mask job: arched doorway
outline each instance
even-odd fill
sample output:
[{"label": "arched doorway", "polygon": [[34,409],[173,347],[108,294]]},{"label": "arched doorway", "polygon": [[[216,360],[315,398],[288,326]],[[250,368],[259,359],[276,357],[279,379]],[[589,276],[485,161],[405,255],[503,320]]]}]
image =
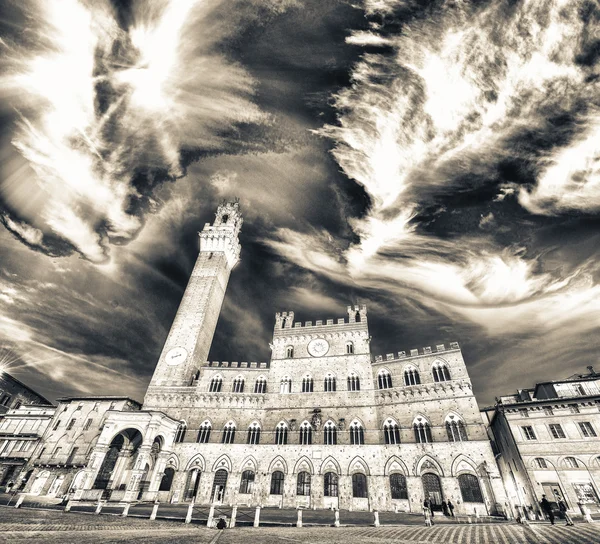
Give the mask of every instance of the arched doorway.
[{"label": "arched doorway", "polygon": [[429,499],[433,508],[437,510],[441,509],[441,505],[443,497],[440,478],[437,474],[431,473],[424,473],[421,477],[423,486],[425,499]]},{"label": "arched doorway", "polygon": [[51,497],[57,496],[59,493],[65,478],[65,474],[60,474],[62,475],[57,476],[53,482],[52,483],[48,491],[47,495]]},{"label": "arched doorway", "polygon": [[73,493],[79,489],[83,488],[85,482],[85,478],[86,474],[84,470],[81,470],[81,471],[77,473],[72,482],[70,487],[69,492]]},{"label": "arched doorway", "polygon": [[93,489],[124,489],[129,478],[130,472],[134,465],[138,450],[142,442],[142,435],[137,429],[127,429],[122,431],[114,437],[110,444],[109,449],[104,459],[93,485]]},{"label": "arched doorway", "polygon": [[196,498],[198,492],[200,481],[201,472],[199,468],[193,468],[188,474],[185,490],[184,500],[189,501]]},{"label": "arched doorway", "polygon": [[223,469],[219,469],[215,474],[212,489],[211,497],[213,502],[220,504],[223,500],[224,495],[228,476],[228,472]]},{"label": "arched doorway", "polygon": [[38,495],[42,492],[43,487],[44,487],[50,475],[50,471],[41,471],[35,479],[33,484],[31,490],[30,489],[31,494]]}]

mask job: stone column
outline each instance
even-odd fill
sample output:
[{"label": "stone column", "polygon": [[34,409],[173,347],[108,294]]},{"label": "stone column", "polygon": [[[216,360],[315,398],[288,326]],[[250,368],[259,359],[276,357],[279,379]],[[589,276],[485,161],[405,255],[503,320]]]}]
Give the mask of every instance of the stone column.
[{"label": "stone column", "polygon": [[379,512],[376,510],[373,511],[374,517],[374,527],[379,527],[380,525],[379,516]]},{"label": "stone column", "polygon": [[192,500],[188,507],[187,514],[185,519],[185,523],[187,524],[191,523],[193,513],[194,503],[194,499],[192,499]]},{"label": "stone column", "polygon": [[296,526],[298,527],[302,527],[302,510],[303,509],[299,508],[297,510],[297,522]]},{"label": "stone column", "polygon": [[149,519],[151,520],[155,520],[156,519],[158,510],[159,504],[156,500],[155,502]]},{"label": "stone column", "polygon": [[232,508],[231,516],[229,526],[230,528],[234,528],[236,523],[237,509],[238,508],[235,504]]},{"label": "stone column", "polygon": [[260,519],[260,512],[261,508],[262,507],[258,506],[256,508],[253,526],[255,527],[259,527]]},{"label": "stone column", "polygon": [[214,504],[211,504],[209,511],[207,522],[207,527],[209,527],[209,528],[213,526],[214,514],[215,507]]}]

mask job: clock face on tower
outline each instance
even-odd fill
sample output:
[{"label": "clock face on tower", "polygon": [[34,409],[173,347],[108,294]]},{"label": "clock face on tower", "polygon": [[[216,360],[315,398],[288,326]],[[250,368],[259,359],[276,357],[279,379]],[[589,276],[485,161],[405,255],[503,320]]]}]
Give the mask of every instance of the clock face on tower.
[{"label": "clock face on tower", "polygon": [[308,344],[307,349],[309,354],[314,357],[323,356],[328,352],[329,348],[329,344],[326,339],[319,338],[311,340]]},{"label": "clock face on tower", "polygon": [[173,366],[178,365],[182,363],[186,360],[187,356],[187,352],[184,348],[180,347],[175,347],[167,352],[165,358],[167,365]]}]

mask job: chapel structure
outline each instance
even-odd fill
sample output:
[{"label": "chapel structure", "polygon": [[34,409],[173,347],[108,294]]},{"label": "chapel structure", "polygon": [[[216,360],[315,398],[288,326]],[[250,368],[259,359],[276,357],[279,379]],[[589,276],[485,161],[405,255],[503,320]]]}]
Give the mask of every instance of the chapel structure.
[{"label": "chapel structure", "polygon": [[[206,224],[200,235],[200,253],[141,406],[127,399],[116,400],[89,399],[63,399],[64,415],[49,427],[47,443],[69,431],[69,445],[87,457],[64,481],[65,489],[70,486],[73,500],[161,501],[292,507],[421,512],[426,497],[437,507],[450,499],[459,513],[499,514],[505,506],[504,489],[458,343],[373,357],[370,350],[370,333],[366,306],[348,306],[346,316],[298,323],[292,311],[276,313],[269,362],[206,362],[230,276],[240,257],[239,233],[243,222],[238,202],[219,205],[214,224]],[[93,438],[94,422],[83,433],[76,430],[91,418],[79,414],[99,413],[103,422]],[[35,471],[49,470],[52,452],[42,452]]]}]

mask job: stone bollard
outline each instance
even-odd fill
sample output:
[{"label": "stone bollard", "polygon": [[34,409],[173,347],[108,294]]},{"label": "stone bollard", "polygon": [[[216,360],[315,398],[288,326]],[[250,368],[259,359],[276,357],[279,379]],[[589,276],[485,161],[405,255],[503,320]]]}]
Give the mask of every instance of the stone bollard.
[{"label": "stone bollard", "polygon": [[99,515],[102,509],[102,500],[100,499],[99,498],[98,503],[96,509],[94,513]]},{"label": "stone bollard", "polygon": [[128,516],[129,508],[130,510],[131,503],[126,503],[124,507],[123,511],[121,515],[122,517],[126,517]]},{"label": "stone bollard", "polygon": [[259,527],[260,519],[260,512],[261,508],[262,507],[258,506],[256,508],[254,520],[253,527]]},{"label": "stone bollard", "polygon": [[191,523],[192,519],[193,510],[194,506],[194,500],[191,500],[193,501],[189,504],[185,520],[186,525],[187,524]]},{"label": "stone bollard", "polygon": [[302,509],[298,508],[297,511],[297,522],[296,526],[298,527],[302,527]]},{"label": "stone bollard", "polygon": [[587,506],[582,503],[578,503],[581,512],[583,517],[583,521],[589,523],[593,523],[593,519],[591,517],[591,511]]},{"label": "stone bollard", "polygon": [[18,499],[15,505],[15,508],[19,508],[23,502],[25,497],[23,494],[21,494]]},{"label": "stone bollard", "polygon": [[156,519],[159,505],[159,503],[160,502],[156,501],[153,506],[153,508],[149,519],[151,520],[155,520]]},{"label": "stone bollard", "polygon": [[336,508],[334,512],[335,517],[334,526],[336,527],[340,527],[340,520],[339,509]]},{"label": "stone bollard", "polygon": [[237,510],[237,506],[233,506],[232,508],[231,517],[229,525],[230,529],[231,528],[235,527],[236,522]]},{"label": "stone bollard", "polygon": [[378,527],[380,526],[379,515],[378,511],[376,510],[373,511],[374,517],[374,527]]},{"label": "stone bollard", "polygon": [[64,510],[65,512],[69,512],[70,511],[72,506],[71,501],[68,501],[66,505],[65,506]]},{"label": "stone bollard", "polygon": [[212,527],[214,523],[214,516],[215,506],[213,505],[210,506],[207,522],[207,527]]}]

